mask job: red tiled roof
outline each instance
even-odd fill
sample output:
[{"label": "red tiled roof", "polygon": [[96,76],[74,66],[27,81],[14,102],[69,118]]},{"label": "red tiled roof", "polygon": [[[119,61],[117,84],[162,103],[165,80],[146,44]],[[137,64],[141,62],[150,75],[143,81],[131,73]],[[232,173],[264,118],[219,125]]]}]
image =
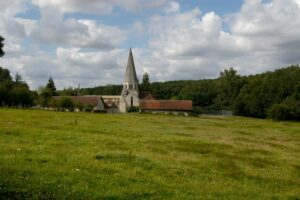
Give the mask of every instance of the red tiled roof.
[{"label": "red tiled roof", "polygon": [[97,106],[98,102],[100,97],[99,96],[95,96],[91,95],[92,96],[53,96],[54,101],[55,100],[58,100],[63,97],[66,97],[71,99],[75,102],[78,103],[82,103],[84,105],[88,105]]},{"label": "red tiled roof", "polygon": [[191,100],[142,100],[144,101],[140,101],[140,109],[143,110],[164,110],[185,111],[190,111],[193,109],[192,102]]}]

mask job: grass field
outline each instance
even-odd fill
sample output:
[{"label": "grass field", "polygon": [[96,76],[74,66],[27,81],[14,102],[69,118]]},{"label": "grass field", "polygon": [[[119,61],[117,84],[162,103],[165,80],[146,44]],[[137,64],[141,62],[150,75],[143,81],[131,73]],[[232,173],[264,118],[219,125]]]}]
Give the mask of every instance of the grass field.
[{"label": "grass field", "polygon": [[66,113],[45,111],[0,109],[0,199],[158,199],[300,199],[300,123],[286,122],[273,122],[268,120],[234,117],[223,118],[217,117],[187,117],[133,114],[125,115],[114,115],[79,113]]}]

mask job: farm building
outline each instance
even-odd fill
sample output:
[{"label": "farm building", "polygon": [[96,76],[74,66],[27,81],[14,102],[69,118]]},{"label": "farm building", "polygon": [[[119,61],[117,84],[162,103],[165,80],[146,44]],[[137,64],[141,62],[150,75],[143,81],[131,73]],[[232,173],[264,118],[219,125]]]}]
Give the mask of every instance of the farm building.
[{"label": "farm building", "polygon": [[150,113],[160,113],[167,114],[184,115],[188,115],[192,112],[193,108],[192,101],[190,100],[141,100],[139,105],[141,112]]}]

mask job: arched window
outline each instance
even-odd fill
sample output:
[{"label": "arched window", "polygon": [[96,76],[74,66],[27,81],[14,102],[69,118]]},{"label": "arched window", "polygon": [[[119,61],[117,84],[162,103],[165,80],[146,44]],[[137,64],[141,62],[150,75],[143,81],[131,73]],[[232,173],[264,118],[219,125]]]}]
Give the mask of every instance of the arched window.
[{"label": "arched window", "polygon": [[131,97],[131,108],[133,105],[133,97]]}]

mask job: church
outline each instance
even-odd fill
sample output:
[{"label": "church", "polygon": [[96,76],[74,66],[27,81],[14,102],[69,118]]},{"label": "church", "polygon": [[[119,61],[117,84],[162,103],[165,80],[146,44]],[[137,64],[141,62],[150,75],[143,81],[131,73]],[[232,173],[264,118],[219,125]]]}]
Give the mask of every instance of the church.
[{"label": "church", "polygon": [[[126,113],[129,108],[135,107],[139,108],[140,112],[151,113],[178,114],[189,115],[193,109],[191,100],[155,100],[149,91],[139,91],[139,81],[136,73],[132,50],[130,47],[128,58],[125,74],[122,91],[120,95],[96,95],[74,96],[68,96],[68,98],[72,99],[74,103],[79,103],[85,106],[89,105],[93,106],[93,112],[118,113]],[[54,100],[58,100],[62,97],[58,96],[54,96]]]}]

